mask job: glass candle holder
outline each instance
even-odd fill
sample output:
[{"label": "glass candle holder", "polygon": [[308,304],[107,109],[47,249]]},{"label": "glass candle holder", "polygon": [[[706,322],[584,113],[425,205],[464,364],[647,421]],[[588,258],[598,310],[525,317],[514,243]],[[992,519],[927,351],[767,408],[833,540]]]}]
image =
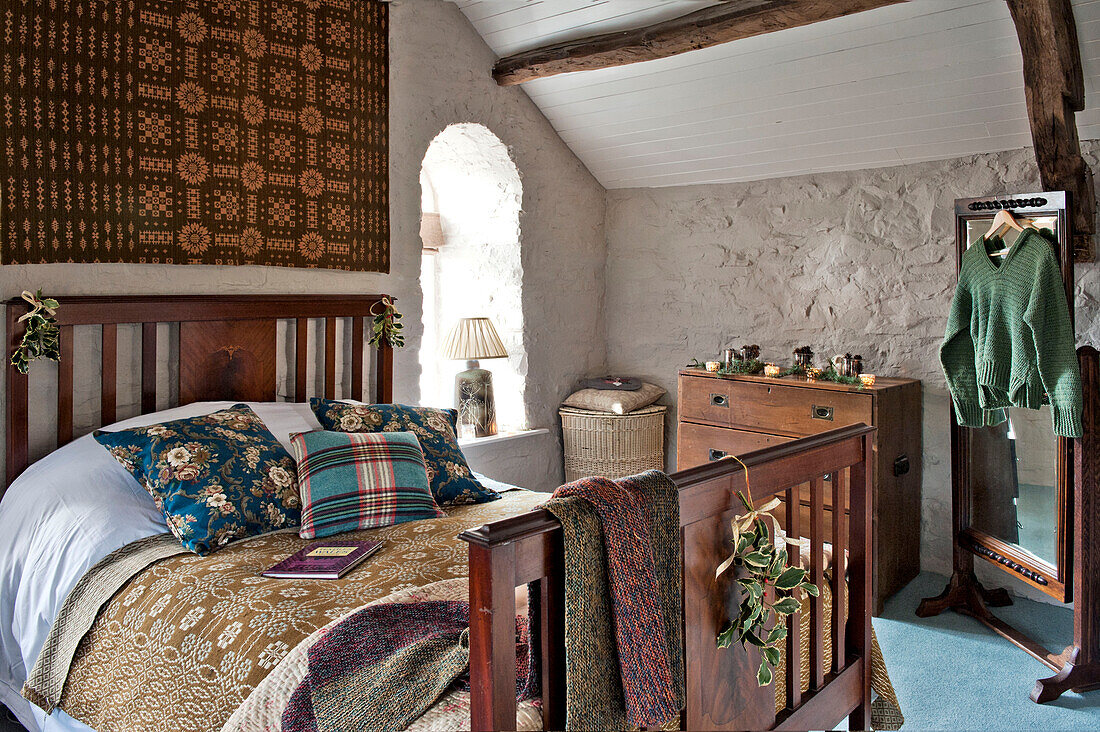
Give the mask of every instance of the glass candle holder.
[{"label": "glass candle holder", "polygon": [[767,377],[776,377],[780,375],[781,369],[777,364],[769,363],[764,365],[764,375]]},{"label": "glass candle holder", "polygon": [[871,387],[875,385],[876,379],[875,374],[860,374],[859,377],[861,384],[865,387]]},{"label": "glass candle holder", "polygon": [[817,367],[811,367],[813,366],[807,368],[805,372],[808,381],[814,382],[819,378],[822,373],[822,369]]},{"label": "glass candle holder", "polygon": [[717,361],[708,361],[705,365],[707,372],[718,372],[721,367],[721,363]]}]

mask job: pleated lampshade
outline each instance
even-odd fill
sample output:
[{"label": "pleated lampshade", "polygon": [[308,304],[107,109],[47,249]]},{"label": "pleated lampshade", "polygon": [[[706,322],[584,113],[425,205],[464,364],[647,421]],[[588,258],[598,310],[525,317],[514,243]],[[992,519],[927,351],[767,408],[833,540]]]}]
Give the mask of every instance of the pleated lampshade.
[{"label": "pleated lampshade", "polygon": [[484,317],[462,318],[449,332],[443,344],[442,353],[443,358],[453,360],[475,360],[507,357],[507,352],[489,318]]}]

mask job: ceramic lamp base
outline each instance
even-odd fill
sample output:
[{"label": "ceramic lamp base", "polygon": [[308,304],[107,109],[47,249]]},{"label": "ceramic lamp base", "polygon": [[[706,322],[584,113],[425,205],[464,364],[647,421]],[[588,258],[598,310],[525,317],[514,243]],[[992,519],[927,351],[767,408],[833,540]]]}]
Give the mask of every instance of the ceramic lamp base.
[{"label": "ceramic lamp base", "polygon": [[497,434],[494,397],[491,372],[479,367],[477,361],[467,361],[467,369],[457,374],[455,378],[455,402],[458,413],[459,437],[483,437]]}]

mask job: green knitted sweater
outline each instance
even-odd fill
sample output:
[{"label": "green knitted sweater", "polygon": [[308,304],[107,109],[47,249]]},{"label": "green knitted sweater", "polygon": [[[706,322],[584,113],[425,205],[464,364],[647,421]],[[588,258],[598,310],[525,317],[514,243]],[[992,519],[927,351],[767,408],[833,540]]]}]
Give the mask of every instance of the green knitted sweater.
[{"label": "green knitted sweater", "polygon": [[1057,259],[1048,240],[1030,228],[1017,236],[1005,258],[998,264],[988,255],[996,241],[979,240],[964,252],[958,285],[952,302],[940,358],[960,425],[978,427],[998,424],[1006,418],[1005,408],[1011,406],[1039,409],[1049,398],[1055,434],[1067,437],[1081,436],[1082,386],[1075,350],[1075,339]]}]

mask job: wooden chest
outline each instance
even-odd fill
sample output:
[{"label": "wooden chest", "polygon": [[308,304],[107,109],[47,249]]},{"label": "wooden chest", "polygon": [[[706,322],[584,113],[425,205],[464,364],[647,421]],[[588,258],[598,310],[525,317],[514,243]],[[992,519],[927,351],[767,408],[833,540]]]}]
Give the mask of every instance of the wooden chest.
[{"label": "wooden chest", "polygon": [[[873,387],[863,389],[827,382],[811,382],[795,377],[776,379],[754,376],[721,376],[694,369],[680,372],[678,403],[677,470],[859,422],[877,427],[873,481],[874,489],[874,531],[873,539],[875,615],[881,613],[883,601],[915,577],[919,571],[921,507],[922,445],[922,411],[921,384],[918,380],[879,378]],[[809,526],[809,500],[807,487],[801,506],[801,526]],[[831,503],[826,499],[826,526],[831,525]]]}]

